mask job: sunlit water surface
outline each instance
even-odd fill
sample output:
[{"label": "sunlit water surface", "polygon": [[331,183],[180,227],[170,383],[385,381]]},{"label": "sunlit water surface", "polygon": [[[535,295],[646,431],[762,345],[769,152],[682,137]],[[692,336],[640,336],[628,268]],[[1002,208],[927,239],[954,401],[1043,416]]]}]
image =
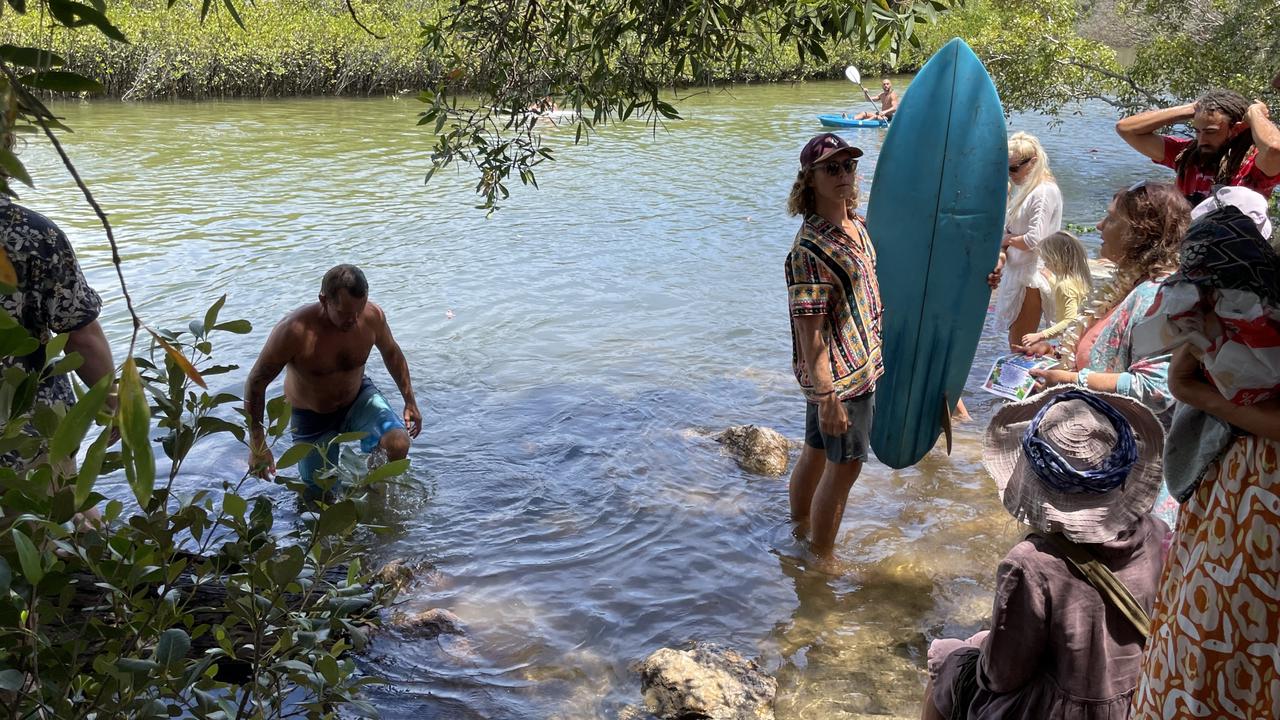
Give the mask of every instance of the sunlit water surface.
[{"label": "sunlit water surface", "polygon": [[[937,449],[915,468],[894,472],[872,461],[850,495],[834,573],[810,568],[788,525],[786,480],[744,474],[707,434],[730,425],[756,422],[800,439],[804,409],[792,376],[782,263],[798,223],[782,211],[800,147],[819,128],[813,116],[856,100],[848,83],[738,87],[696,97],[681,106],[688,119],[656,132],[637,123],[613,128],[574,148],[570,130],[548,130],[559,159],[538,172],[541,190],[519,187],[496,215],[475,211],[471,175],[446,171],[424,187],[431,139],[415,126],[416,102],[386,98],[57,106],[72,128],[67,148],[114,222],[131,291],[145,319],[159,327],[183,327],[225,292],[223,316],[251,319],[253,334],[221,338],[217,356],[241,366],[216,384],[236,393],[274,321],[315,297],[323,270],[342,261],[361,265],[409,360],[427,427],[413,449],[409,488],[393,490],[384,522],[394,529],[373,558],[427,560],[436,570],[404,598],[401,611],[446,607],[466,622],[467,634],[421,642],[383,633],[361,659],[363,670],[391,680],[370,694],[387,718],[612,718],[640,700],[635,663],[656,649],[697,639],[722,643],[755,657],[779,679],[778,718],[847,718],[918,713],[924,649],[933,636],[973,632],[988,610],[995,563],[1018,536],[981,467],[980,434],[993,400],[980,393],[965,396],[977,421],[961,429],[950,458]],[[1140,178],[1166,174],[1120,144],[1105,108],[1088,106],[1051,129],[1041,117],[1014,117],[1010,128],[1037,131],[1048,146],[1072,222],[1093,223],[1114,190]],[[89,279],[105,295],[104,324],[120,359],[129,327],[103,234],[46,147],[35,143],[23,154],[42,184],[25,199],[68,229]],[[199,450],[180,478],[181,490],[210,487],[245,470],[244,450],[224,441]],[[844,135],[867,151],[861,170],[867,191],[884,130],[851,130]],[[981,375],[1002,344],[989,332],[971,375]],[[277,496],[284,521],[294,512],[282,489],[264,483],[251,490]],[[376,359],[370,372],[389,392],[394,387]],[[117,482],[107,493],[125,499],[129,492]]]}]

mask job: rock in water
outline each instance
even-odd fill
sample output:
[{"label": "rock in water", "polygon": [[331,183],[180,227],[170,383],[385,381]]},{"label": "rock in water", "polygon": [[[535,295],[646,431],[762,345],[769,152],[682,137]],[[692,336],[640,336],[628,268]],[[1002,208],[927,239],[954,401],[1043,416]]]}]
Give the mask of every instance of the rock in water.
[{"label": "rock in water", "polygon": [[687,651],[663,648],[650,655],[639,667],[645,702],[649,710],[664,720],[691,720],[697,718],[713,720],[774,720],[773,704],[777,689],[776,680],[762,672],[757,664],[734,651],[710,644],[696,643]]},{"label": "rock in water", "polygon": [[435,608],[409,615],[395,617],[392,624],[407,635],[428,639],[436,638],[441,635],[462,635],[466,631],[463,621],[455,614],[445,609]]},{"label": "rock in water", "polygon": [[428,580],[435,569],[430,562],[418,560],[393,559],[382,566],[373,576],[375,582],[385,585],[398,595],[413,586]]},{"label": "rock in water", "polygon": [[789,464],[791,444],[786,438],[776,431],[769,428],[752,425],[730,427],[715,437],[736,460],[741,468],[749,472],[772,476],[779,476],[785,473]]}]

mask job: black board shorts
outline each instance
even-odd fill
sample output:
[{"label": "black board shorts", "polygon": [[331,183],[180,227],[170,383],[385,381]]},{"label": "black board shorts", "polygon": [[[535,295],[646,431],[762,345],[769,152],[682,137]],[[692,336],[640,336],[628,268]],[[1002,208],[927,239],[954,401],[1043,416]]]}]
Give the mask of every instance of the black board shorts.
[{"label": "black board shorts", "polygon": [[807,402],[805,442],[808,446],[824,450],[827,460],[834,463],[841,464],[864,460],[869,456],[869,436],[875,408],[874,391],[842,401],[849,420],[849,428],[843,435],[835,436],[823,434],[820,429],[818,404]]}]

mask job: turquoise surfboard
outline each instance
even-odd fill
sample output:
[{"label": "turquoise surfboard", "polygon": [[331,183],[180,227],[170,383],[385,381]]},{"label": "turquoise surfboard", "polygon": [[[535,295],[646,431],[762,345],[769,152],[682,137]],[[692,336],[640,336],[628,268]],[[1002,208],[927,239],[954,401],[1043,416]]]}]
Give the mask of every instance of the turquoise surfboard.
[{"label": "turquoise surfboard", "polygon": [[935,54],[913,80],[888,131],[877,161],[868,208],[868,229],[877,254],[877,274],[882,300],[885,375],[878,381],[871,443],[878,460],[893,468],[903,468],[917,463],[933,447],[944,429],[950,446],[950,418],[962,391],[976,351],[991,293],[985,280],[996,264],[1003,232],[1007,187],[1007,141],[1003,111],[995,87],[979,59],[963,41],[955,38]]}]

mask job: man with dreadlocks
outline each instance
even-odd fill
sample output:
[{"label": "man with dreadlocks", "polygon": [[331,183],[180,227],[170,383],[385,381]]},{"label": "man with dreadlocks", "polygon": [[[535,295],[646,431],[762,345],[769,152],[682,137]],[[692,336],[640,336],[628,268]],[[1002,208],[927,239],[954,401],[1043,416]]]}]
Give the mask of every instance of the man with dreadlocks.
[{"label": "man with dreadlocks", "polygon": [[[1280,131],[1270,119],[1267,104],[1257,101],[1250,104],[1242,95],[1226,90],[1211,90],[1191,104],[1145,112],[1120,120],[1116,126],[1117,133],[1131,146],[1158,164],[1174,169],[1177,173],[1176,186],[1193,206],[1210,196],[1216,185],[1244,186],[1267,197],[1280,182]],[[1161,128],[1188,120],[1194,129],[1194,140],[1158,134]]]}]

